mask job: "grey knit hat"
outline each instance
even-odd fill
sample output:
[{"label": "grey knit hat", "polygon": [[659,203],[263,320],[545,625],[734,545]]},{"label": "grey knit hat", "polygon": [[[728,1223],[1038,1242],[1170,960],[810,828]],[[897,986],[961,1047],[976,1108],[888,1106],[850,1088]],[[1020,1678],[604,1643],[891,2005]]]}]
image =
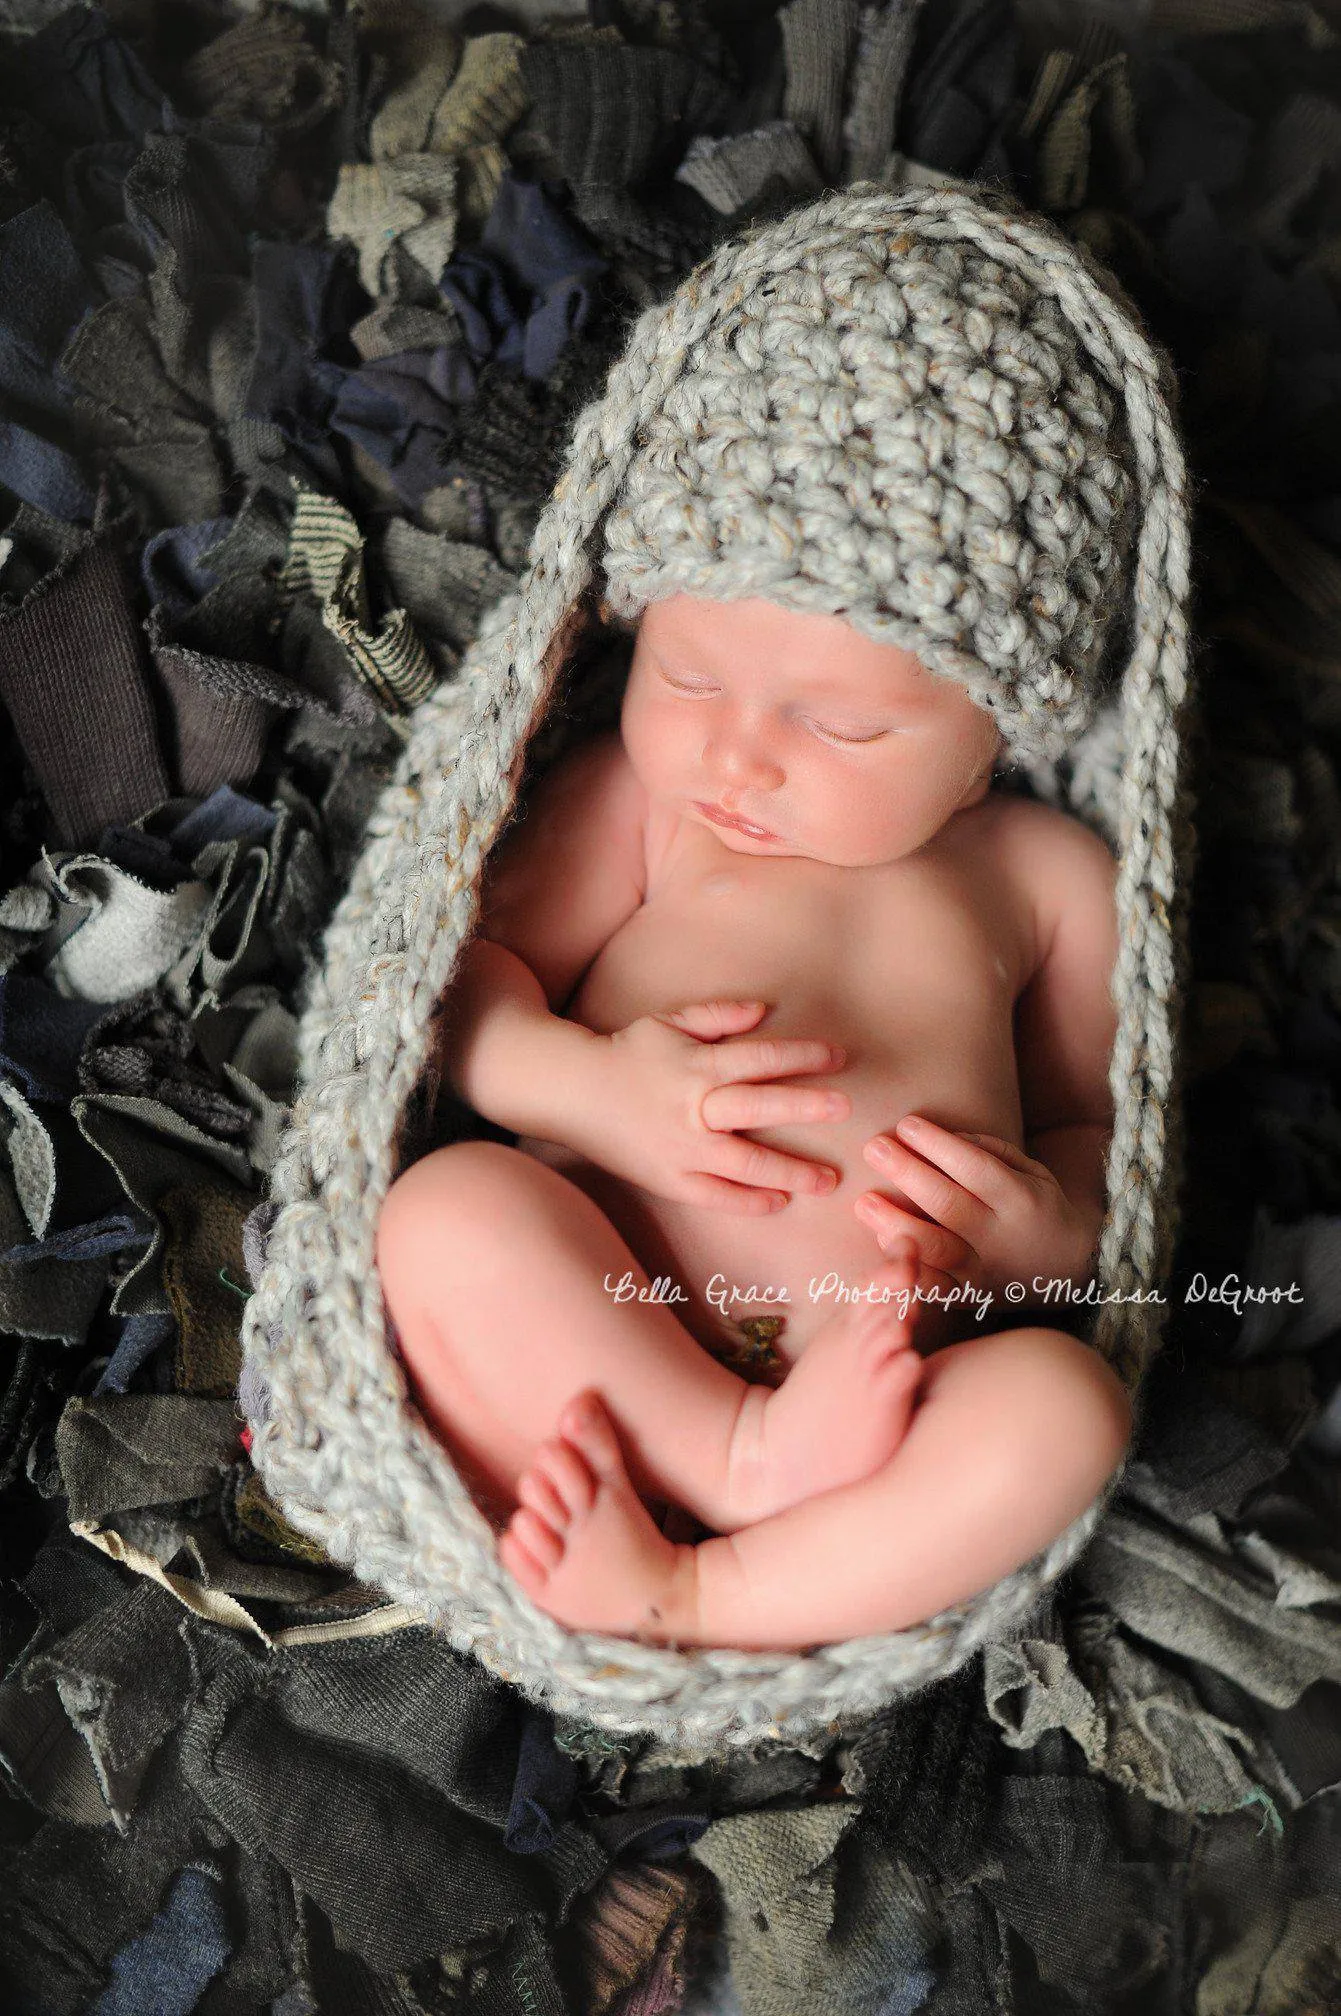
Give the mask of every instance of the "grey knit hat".
[{"label": "grey knit hat", "polygon": [[1061,235],[1033,227],[1050,265],[1042,270],[979,199],[970,233],[963,204],[934,195],[896,201],[852,191],[816,230],[811,211],[758,232],[687,343],[670,324],[650,361],[653,410],[635,391],[628,417],[638,440],[603,533],[608,607],[631,620],[650,602],[680,592],[724,600],[757,595],[794,608],[838,615],[875,640],[914,651],[928,670],[958,680],[995,717],[1010,750],[1021,759],[1056,758],[1093,719],[1110,616],[1125,597],[1131,497],[1140,480],[1134,434],[1164,415],[1160,387],[1141,378],[1128,384],[1132,413],[1103,381],[1103,364],[1122,360],[1097,318],[1112,302]]},{"label": "grey knit hat", "polygon": [[[911,1629],[791,1654],[673,1648],[566,1630],[536,1608],[498,1562],[495,1531],[414,1404],[390,1337],[374,1258],[378,1216],[394,1176],[431,1138],[410,1117],[431,1104],[435,1016],[479,915],[484,867],[514,812],[528,753],[563,723],[558,684],[586,610],[602,593],[625,618],[670,591],[756,596],[844,615],[867,634],[903,645],[992,710],[1018,758],[1082,812],[1075,779],[1106,772],[1104,827],[1118,849],[1117,1035],[1109,1072],[1115,1107],[1091,1339],[1137,1398],[1165,1313],[1160,1297],[1177,1222],[1176,1045],[1190,842],[1180,771],[1187,662],[1188,523],[1167,370],[1118,291],[1054,228],[1001,199],[956,186],[894,194],[871,183],[842,190],[722,247],[636,322],[602,393],[577,418],[564,472],[539,520],[522,580],[485,618],[458,675],[423,702],[328,933],[299,1030],[300,1093],[275,1162],[256,1291],[243,1314],[243,1399],[261,1480],[295,1526],[397,1603],[382,1628],[427,1622],[536,1700],[608,1730],[643,1731],[702,1754],[722,1744],[830,1735],[1028,1627],[1101,1518],[1122,1471],[1060,1536],[994,1586]],[[1110,677],[1113,701],[1086,735]]]}]

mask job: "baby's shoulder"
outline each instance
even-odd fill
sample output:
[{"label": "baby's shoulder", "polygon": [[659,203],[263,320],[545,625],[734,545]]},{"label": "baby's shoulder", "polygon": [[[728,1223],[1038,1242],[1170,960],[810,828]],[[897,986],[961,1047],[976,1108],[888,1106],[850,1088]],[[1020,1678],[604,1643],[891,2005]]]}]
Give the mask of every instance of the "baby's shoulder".
[{"label": "baby's shoulder", "polygon": [[1027,900],[1045,946],[1068,912],[1092,912],[1099,906],[1112,909],[1118,867],[1107,841],[1081,818],[1023,793],[994,793],[990,843],[997,866]]}]

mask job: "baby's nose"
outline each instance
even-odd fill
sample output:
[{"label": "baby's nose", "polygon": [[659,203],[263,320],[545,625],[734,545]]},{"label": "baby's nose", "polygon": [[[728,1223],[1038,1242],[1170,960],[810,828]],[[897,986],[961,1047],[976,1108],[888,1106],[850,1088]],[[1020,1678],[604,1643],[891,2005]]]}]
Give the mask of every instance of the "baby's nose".
[{"label": "baby's nose", "polygon": [[782,783],[784,774],[781,766],[763,745],[743,736],[715,737],[706,744],[703,755],[704,768],[725,783],[748,789],[773,789]]}]

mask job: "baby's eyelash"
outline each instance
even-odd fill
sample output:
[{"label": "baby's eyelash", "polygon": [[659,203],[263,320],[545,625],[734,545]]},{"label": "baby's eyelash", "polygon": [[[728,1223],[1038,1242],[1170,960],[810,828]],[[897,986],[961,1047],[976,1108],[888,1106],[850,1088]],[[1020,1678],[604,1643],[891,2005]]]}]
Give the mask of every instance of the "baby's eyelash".
[{"label": "baby's eyelash", "polygon": [[854,744],[870,743],[882,738],[889,731],[882,729],[863,735],[846,735],[836,730],[827,728],[816,721],[809,724],[828,738],[840,742]]},{"label": "baby's eyelash", "polygon": [[[827,728],[821,723],[813,721],[808,724],[827,738],[836,742],[856,745],[870,743],[882,738],[889,730],[882,729],[863,735],[846,735],[834,729]],[[712,691],[712,687],[695,687],[676,680],[662,669],[661,676],[665,684],[675,691],[701,697]]]}]

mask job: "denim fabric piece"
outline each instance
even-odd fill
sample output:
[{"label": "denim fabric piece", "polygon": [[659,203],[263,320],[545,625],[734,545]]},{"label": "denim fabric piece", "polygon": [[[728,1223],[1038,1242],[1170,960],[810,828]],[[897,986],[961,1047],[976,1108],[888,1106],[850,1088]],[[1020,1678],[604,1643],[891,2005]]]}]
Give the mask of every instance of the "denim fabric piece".
[{"label": "denim fabric piece", "polygon": [[164,1906],[146,1930],[111,1959],[112,1984],[90,2009],[89,2016],[192,2016],[205,1989],[225,1965],[233,1948],[224,1905],[223,1881],[217,1871],[190,1865],[180,1873]]},{"label": "denim fabric piece", "polygon": [[11,1076],[31,1100],[69,1100],[77,1089],[77,1064],[88,1034],[103,1014],[98,1004],[64,998],[28,974],[16,972],[0,977],[0,1068]]},{"label": "denim fabric piece", "polygon": [[252,278],[256,296],[257,340],[254,366],[245,397],[246,414],[271,421],[298,447],[327,488],[343,488],[340,467],[326,440],[332,413],[354,355],[345,334],[371,303],[357,279],[346,249],[258,242],[252,252]]},{"label": "denim fabric piece", "polygon": [[[40,2016],[85,2016],[90,2004],[108,1988],[112,1959],[154,1919],[184,1865],[217,1855],[228,1843],[169,1760],[147,1774],[132,1825],[124,1835],[108,1825],[75,1828],[50,1820],[20,1847],[0,1847],[0,1994],[6,2007]],[[255,1874],[239,1863],[236,1869],[244,1890],[238,1926],[257,1891]],[[278,1993],[286,1976],[276,1971],[273,1953],[261,1977],[265,1993]]]},{"label": "denim fabric piece", "polygon": [[341,1943],[379,1970],[408,1965],[471,1940],[495,1938],[530,1913],[553,1910],[599,1875],[605,1859],[578,1827],[566,1825],[549,1852],[511,1857],[502,1842],[516,1748],[514,1702],[427,1631],[411,1630],[385,1639],[307,1647],[301,1659],[278,1655],[258,1676],[253,1659],[235,1643],[211,1643],[212,1672],[183,1740],[183,1765],[192,1783],[228,1830],[254,1853],[268,1851],[328,1916]]},{"label": "denim fabric piece", "polygon": [[505,1830],[505,1846],[514,1853],[529,1854],[552,1848],[559,1828],[570,1813],[580,1774],[574,1761],[554,1746],[552,1718],[528,1704],[523,1712],[517,1768]]},{"label": "denim fabric piece", "polygon": [[416,351],[372,361],[347,377],[333,408],[331,425],[387,472],[404,502],[415,507],[428,492],[444,483],[451,472],[461,422],[457,415],[477,398],[479,380],[471,360],[462,348],[454,346],[431,351]]},{"label": "denim fabric piece", "polygon": [[200,847],[212,841],[260,839],[273,831],[278,817],[276,810],[227,786],[220,786],[175,823],[169,836],[174,850],[185,862],[191,862]]},{"label": "denim fabric piece", "polygon": [[58,138],[81,141],[138,137],[165,125],[169,112],[168,102],[127,43],[119,38],[102,8],[71,6],[17,50],[8,92]]},{"label": "denim fabric piece", "polygon": [[77,438],[66,431],[73,389],[54,368],[70,333],[98,299],[74,242],[52,204],[44,198],[0,225],[0,269],[5,275],[4,307],[0,312],[0,383],[6,420],[32,429],[70,451],[78,447]]},{"label": "denim fabric piece", "polygon": [[92,1391],[94,1399],[105,1394],[124,1394],[149,1359],[173,1337],[175,1327],[168,1316],[146,1315],[124,1319],[117,1343]]},{"label": "denim fabric piece", "polygon": [[[565,339],[556,335],[560,327],[579,334],[585,325],[589,302],[584,282],[592,282],[608,269],[606,259],[549,199],[540,185],[509,173],[503,177],[480,240],[480,248],[531,298],[522,368],[526,376],[547,376]],[[550,365],[538,368],[549,347]]]},{"label": "denim fabric piece", "polygon": [[29,503],[68,521],[88,523],[94,514],[94,496],[76,459],[54,444],[14,422],[0,421],[0,483]]},{"label": "denim fabric piece", "polygon": [[152,604],[164,604],[169,614],[178,614],[195,605],[218,578],[203,557],[224,538],[233,521],[220,517],[195,524],[163,528],[144,544],[140,562],[141,579]]}]

